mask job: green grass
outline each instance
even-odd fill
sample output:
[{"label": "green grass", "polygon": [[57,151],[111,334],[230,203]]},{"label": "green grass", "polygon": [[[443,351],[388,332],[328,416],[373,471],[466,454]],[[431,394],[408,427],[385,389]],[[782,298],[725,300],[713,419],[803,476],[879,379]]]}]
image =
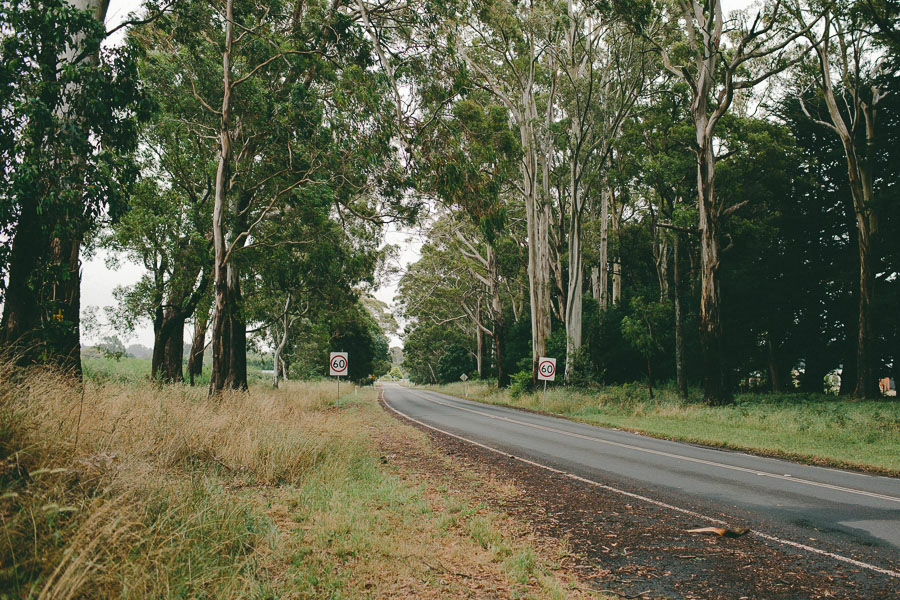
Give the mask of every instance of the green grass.
[{"label": "green grass", "polygon": [[84,391],[65,378],[46,371],[21,372],[0,367],[0,598],[261,598],[469,597],[474,580],[502,589],[501,597],[565,598],[568,582],[554,574],[550,559],[500,526],[504,519],[471,498],[442,489],[414,468],[405,471],[383,463],[377,441],[386,436],[429,453],[425,436],[399,424],[379,408],[372,387],[356,392],[348,385],[338,400],[333,382],[290,382],[276,390],[266,385],[209,399],[205,387],[147,385],[139,363],[124,360],[90,365]]},{"label": "green grass", "polygon": [[118,360],[102,357],[86,355],[82,354],[82,366],[85,377],[89,379],[116,382],[136,382],[149,379],[151,372],[151,361],[142,359],[124,357]]},{"label": "green grass", "polygon": [[[663,438],[743,450],[825,465],[866,469],[900,476],[900,402],[894,399],[855,401],[829,395],[797,394],[738,394],[732,407],[709,407],[697,399],[683,400],[671,389],[656,390],[655,398],[651,400],[645,387],[638,384],[608,387],[594,391],[573,390],[552,384],[548,389],[545,405],[540,390],[513,399],[509,392],[476,382],[469,382],[469,399],[535,410],[542,410],[584,423],[636,431]],[[431,388],[461,397],[465,395],[465,384],[456,383]]]},{"label": "green grass", "polygon": [[[97,355],[93,352],[82,352],[82,367],[86,378],[99,381],[126,383],[136,383],[149,380],[151,373],[151,360],[126,357],[117,360]],[[262,373],[262,369],[257,365],[258,361],[250,361],[247,366],[248,384],[271,384],[271,375]],[[207,387],[209,383],[210,364],[205,363],[202,374],[194,380],[197,387]],[[185,359],[184,366],[184,373],[187,378],[187,363]]]}]

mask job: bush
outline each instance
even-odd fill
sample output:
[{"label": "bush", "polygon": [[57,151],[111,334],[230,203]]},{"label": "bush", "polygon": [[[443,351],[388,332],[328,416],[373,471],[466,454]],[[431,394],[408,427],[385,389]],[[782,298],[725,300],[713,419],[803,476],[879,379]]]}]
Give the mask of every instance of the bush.
[{"label": "bush", "polygon": [[513,399],[517,399],[522,396],[530,392],[534,389],[533,382],[533,376],[532,372],[523,370],[512,375],[510,379],[510,394]]},{"label": "bush", "polygon": [[582,346],[573,353],[572,360],[572,373],[569,385],[576,387],[591,387],[596,381],[593,364],[588,347]]}]

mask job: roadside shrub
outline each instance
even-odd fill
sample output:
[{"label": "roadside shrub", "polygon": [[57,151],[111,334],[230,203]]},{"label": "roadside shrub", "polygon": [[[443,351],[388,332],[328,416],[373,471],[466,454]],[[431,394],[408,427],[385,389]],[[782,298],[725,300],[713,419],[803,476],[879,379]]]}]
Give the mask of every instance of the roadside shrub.
[{"label": "roadside shrub", "polygon": [[510,395],[513,399],[517,399],[530,392],[534,389],[531,371],[519,371],[511,376],[509,389]]},{"label": "roadside shrub", "polygon": [[592,387],[596,381],[592,359],[588,347],[582,346],[575,351],[571,359],[572,363],[572,374],[570,378],[569,385],[576,387],[585,388]]}]

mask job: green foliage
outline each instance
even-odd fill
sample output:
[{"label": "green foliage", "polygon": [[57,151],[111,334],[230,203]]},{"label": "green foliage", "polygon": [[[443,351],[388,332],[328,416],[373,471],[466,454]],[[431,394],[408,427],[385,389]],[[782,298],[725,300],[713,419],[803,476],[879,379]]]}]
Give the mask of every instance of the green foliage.
[{"label": "green foliage", "polygon": [[104,24],[95,18],[92,11],[78,11],[64,0],[7,0],[0,2],[0,164],[0,236],[6,241],[0,247],[0,299],[4,302],[3,337],[8,344],[21,344],[22,362],[56,361],[76,369],[79,322],[77,291],[79,284],[78,258],[82,244],[99,222],[118,219],[127,209],[130,190],[139,173],[132,155],[137,147],[137,126],[152,109],[143,92],[136,68],[137,49],[130,45],[111,49],[100,47],[106,34]]},{"label": "green foliage", "polygon": [[590,387],[596,383],[596,378],[589,348],[582,346],[576,350],[572,356],[567,358],[567,362],[571,363],[572,373],[568,384],[574,387],[585,388]]},{"label": "green foliage", "polygon": [[464,347],[457,344],[452,344],[446,348],[444,353],[438,360],[435,371],[438,379],[438,383],[449,383],[459,380],[461,375],[466,374],[468,378],[476,367],[472,354]]},{"label": "green foliage", "polygon": [[533,371],[529,369],[530,370],[523,370],[513,374],[510,378],[509,394],[514,399],[518,398],[530,392],[534,389],[533,378]]},{"label": "green foliage", "polygon": [[660,338],[660,331],[663,327],[663,322],[669,317],[667,306],[662,303],[646,303],[642,297],[638,296],[630,301],[630,314],[623,317],[621,324],[622,334],[625,341],[649,360],[657,353],[663,350]]}]

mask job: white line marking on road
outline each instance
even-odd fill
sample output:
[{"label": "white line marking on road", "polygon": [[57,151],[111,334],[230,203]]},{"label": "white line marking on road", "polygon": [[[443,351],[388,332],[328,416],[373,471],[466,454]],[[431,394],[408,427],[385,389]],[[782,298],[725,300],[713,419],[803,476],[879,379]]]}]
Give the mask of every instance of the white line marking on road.
[{"label": "white line marking on road", "polygon": [[[523,463],[546,470],[589,485],[677,512],[720,525],[729,525],[725,521],[693,511],[620,489],[518,456],[509,453],[433,426],[409,416],[401,412],[389,404],[384,396],[384,388],[380,387],[380,398],[385,406],[402,418],[426,428],[481,448],[490,452],[511,458]],[[829,558],[881,574],[900,579],[900,572],[884,568],[807,545],[767,534],[756,530],[751,530],[750,534],[775,543],[792,547]],[[429,401],[444,404],[434,400],[420,396]],[[411,389],[405,388],[414,394]]]},{"label": "white line marking on road", "polygon": [[472,413],[489,418],[572,437],[586,440],[598,443],[676,459],[736,471],[783,480],[789,480],[794,483],[802,484],[894,502],[900,503],[900,497],[881,494],[794,477],[789,474],[781,474],[761,471],[704,459],[690,457],[664,451],[651,449],[624,443],[612,441],[518,420],[506,417],[499,416],[433,399],[413,390],[407,389],[410,393],[428,401],[458,410]]}]

